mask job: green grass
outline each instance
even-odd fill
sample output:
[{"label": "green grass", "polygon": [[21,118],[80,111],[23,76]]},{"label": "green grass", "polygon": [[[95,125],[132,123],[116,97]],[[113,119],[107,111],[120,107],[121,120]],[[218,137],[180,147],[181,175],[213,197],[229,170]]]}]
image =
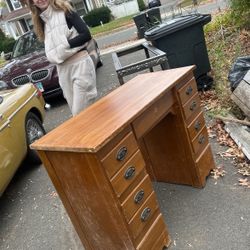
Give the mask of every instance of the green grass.
[{"label": "green grass", "polygon": [[100,34],[112,32],[112,30],[114,30],[120,28],[129,24],[130,24],[134,23],[133,18],[134,15],[130,15],[125,17],[119,18],[112,21],[103,25],[102,27],[102,25],[91,28],[90,29],[91,34],[94,36],[98,36]]}]

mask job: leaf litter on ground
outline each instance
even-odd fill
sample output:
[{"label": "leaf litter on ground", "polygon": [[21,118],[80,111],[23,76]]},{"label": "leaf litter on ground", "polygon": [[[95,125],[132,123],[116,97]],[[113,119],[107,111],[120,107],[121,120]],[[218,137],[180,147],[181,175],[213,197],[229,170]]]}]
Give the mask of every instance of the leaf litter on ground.
[{"label": "leaf litter on ground", "polygon": [[[241,149],[230,136],[224,128],[224,124],[220,119],[216,119],[212,125],[208,127],[208,134],[209,138],[216,138],[219,145],[228,147],[226,151],[216,153],[223,158],[229,158],[233,160],[233,163],[237,169],[237,172],[243,176],[246,177],[250,176],[250,161],[248,161]],[[201,101],[203,107],[207,110],[212,110],[220,108],[220,103],[216,95],[215,91],[211,90],[212,91],[208,91],[200,93]],[[219,166],[211,171],[211,177],[217,180],[226,175],[226,173],[223,166]],[[238,183],[241,187],[242,186],[249,188],[250,186],[250,181],[246,178],[239,178]]]}]

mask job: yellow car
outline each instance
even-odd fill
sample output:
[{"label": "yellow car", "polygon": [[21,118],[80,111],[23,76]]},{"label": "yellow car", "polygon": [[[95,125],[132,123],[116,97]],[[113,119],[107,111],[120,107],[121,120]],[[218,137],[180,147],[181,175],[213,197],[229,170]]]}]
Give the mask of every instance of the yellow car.
[{"label": "yellow car", "polygon": [[42,124],[44,119],[45,111],[45,103],[40,91],[35,88],[33,84],[26,84],[18,88],[10,90],[6,89],[6,84],[2,81],[0,81],[0,196],[1,196],[23,160],[27,155],[31,161],[39,161],[39,159],[35,152],[28,148],[30,144],[45,134],[44,128]]}]

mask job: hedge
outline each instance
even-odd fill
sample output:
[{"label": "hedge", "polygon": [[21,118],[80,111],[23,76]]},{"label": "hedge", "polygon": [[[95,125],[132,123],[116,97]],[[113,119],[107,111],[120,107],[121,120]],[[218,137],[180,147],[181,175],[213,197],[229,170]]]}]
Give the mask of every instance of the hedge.
[{"label": "hedge", "polygon": [[12,52],[15,42],[16,41],[12,38],[6,37],[2,30],[0,28],[0,54],[3,50],[6,53]]},{"label": "hedge", "polygon": [[104,7],[97,8],[91,11],[83,17],[84,20],[89,27],[94,27],[100,25],[102,23],[108,23],[111,19],[111,10],[106,6],[102,6]]}]

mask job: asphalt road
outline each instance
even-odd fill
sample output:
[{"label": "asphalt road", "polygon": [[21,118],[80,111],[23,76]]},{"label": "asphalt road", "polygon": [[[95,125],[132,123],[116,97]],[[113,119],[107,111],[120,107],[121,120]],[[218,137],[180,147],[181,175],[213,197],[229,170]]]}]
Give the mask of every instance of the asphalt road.
[{"label": "asphalt road", "polygon": [[[223,9],[227,8],[228,4],[228,0],[219,0],[209,1],[205,4],[199,4],[196,9],[186,8],[188,7],[179,9],[175,7],[178,1],[174,0],[161,0],[162,4],[161,8],[160,6],[161,16],[163,21],[170,18],[173,14],[177,15],[182,13],[183,15],[198,12],[204,14],[211,13],[215,11],[223,10]],[[132,26],[125,29],[115,33],[113,33],[97,38],[96,39],[98,43],[100,49],[104,49],[108,47],[112,46],[137,39],[137,29],[135,25]]]}]

